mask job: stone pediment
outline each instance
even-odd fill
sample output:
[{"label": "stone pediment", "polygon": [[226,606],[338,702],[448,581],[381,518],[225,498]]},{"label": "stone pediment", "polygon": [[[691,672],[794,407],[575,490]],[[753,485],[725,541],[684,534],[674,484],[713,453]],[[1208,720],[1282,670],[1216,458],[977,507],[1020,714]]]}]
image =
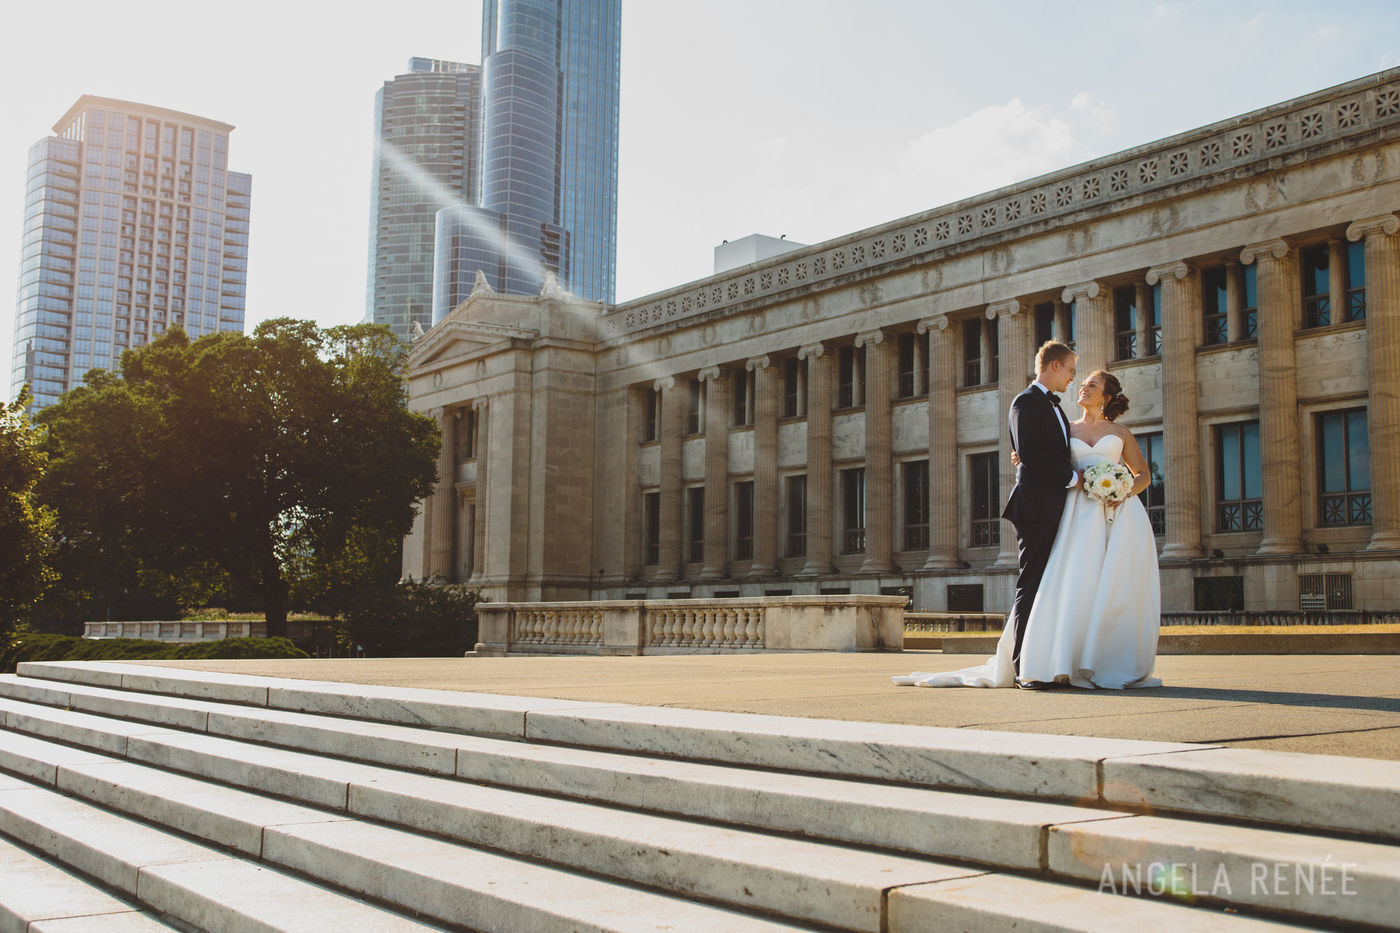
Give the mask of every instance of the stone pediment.
[{"label": "stone pediment", "polygon": [[507,340],[517,339],[530,341],[539,338],[539,333],[533,330],[507,325],[468,320],[447,319],[438,323],[422,338],[415,343],[408,357],[408,367],[412,370],[448,356],[457,356]]}]

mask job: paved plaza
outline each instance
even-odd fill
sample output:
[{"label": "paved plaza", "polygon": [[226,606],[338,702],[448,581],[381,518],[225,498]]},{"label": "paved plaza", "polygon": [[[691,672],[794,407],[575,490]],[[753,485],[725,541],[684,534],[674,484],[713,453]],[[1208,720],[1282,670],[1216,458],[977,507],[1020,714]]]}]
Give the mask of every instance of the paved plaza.
[{"label": "paved plaza", "polygon": [[314,680],[805,717],[975,729],[1217,744],[1273,750],[1400,760],[1400,655],[1172,655],[1159,657],[1156,672],[1165,681],[1162,688],[1128,691],[930,689],[892,686],[889,675],[918,670],[948,670],[980,663],[984,656],[907,650],[901,653],[804,653],[619,657],[546,657],[156,662],[161,666]]}]

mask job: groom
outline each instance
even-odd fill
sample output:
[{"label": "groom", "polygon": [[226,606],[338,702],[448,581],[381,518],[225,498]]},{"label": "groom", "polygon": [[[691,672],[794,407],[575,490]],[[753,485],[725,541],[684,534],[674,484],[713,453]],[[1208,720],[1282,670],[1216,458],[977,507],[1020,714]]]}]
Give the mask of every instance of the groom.
[{"label": "groom", "polygon": [[1059,394],[1065,391],[1074,378],[1077,356],[1070,347],[1058,341],[1047,341],[1036,354],[1036,380],[1015,398],[1008,415],[1012,446],[1020,460],[1013,489],[1001,517],[1011,522],[1017,537],[1019,571],[1009,623],[1015,632],[1013,660],[1019,687],[1035,689],[1044,685],[1019,679],[1021,649],[1030,610],[1035,599],[1064,508],[1065,490],[1082,484],[1082,475],[1071,466],[1068,420],[1059,404]]}]

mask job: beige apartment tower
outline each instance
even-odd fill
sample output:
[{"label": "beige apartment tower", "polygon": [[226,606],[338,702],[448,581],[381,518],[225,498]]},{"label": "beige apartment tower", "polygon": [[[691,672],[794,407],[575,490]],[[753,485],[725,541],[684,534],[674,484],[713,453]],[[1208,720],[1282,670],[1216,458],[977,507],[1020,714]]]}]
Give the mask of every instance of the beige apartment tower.
[{"label": "beige apartment tower", "polygon": [[1152,465],[1153,485],[1143,494],[1159,540],[1164,610],[1393,609],[1400,605],[1400,208],[1400,70],[1393,70],[617,306],[583,303],[547,284],[540,297],[503,296],[483,285],[415,344],[410,360],[410,405],[439,419],[445,436],[437,486],[405,544],[404,575],[477,584],[492,599],[533,599],[909,592],[916,608],[1008,609],[1016,570],[1015,535],[998,517],[1013,479],[1005,411],[1031,378],[1035,346],[1052,336],[1075,344],[1081,374],[1107,367],[1121,379],[1132,406],[1125,418]]}]

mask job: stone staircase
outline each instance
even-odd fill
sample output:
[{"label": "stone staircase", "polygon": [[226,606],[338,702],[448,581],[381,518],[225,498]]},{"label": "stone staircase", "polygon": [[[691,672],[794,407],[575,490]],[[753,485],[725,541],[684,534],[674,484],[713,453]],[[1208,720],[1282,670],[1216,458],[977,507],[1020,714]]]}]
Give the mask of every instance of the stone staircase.
[{"label": "stone staircase", "polygon": [[226,675],[112,663],[27,663],[0,679],[0,932],[9,931],[468,929],[486,931],[1008,930],[1220,930],[1393,928],[1400,920],[1400,763],[1177,744],[802,719]]}]

